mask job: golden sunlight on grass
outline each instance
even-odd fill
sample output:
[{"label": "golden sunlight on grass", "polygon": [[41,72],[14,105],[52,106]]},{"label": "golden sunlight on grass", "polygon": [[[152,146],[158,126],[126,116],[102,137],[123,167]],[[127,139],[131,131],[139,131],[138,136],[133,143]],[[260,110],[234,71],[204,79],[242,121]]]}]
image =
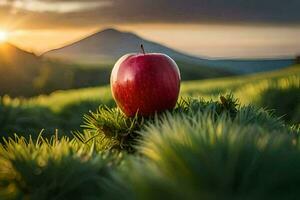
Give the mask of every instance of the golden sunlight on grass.
[{"label": "golden sunlight on grass", "polygon": [[1,43],[7,41],[8,37],[8,33],[6,31],[0,30],[0,41]]}]

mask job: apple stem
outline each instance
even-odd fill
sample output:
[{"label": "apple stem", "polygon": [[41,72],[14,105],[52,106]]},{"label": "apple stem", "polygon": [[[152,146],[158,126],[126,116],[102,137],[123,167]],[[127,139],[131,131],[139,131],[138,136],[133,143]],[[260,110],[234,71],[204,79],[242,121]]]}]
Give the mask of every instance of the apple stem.
[{"label": "apple stem", "polygon": [[144,55],[145,53],[144,46],[145,45],[141,44],[141,48]]}]

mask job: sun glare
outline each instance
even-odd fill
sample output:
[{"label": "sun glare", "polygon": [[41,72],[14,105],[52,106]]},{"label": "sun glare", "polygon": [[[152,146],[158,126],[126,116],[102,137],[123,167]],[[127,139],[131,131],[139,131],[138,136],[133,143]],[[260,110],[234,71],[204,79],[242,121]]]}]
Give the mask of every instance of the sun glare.
[{"label": "sun glare", "polygon": [[7,32],[0,30],[0,42],[5,42],[7,40],[8,36]]}]

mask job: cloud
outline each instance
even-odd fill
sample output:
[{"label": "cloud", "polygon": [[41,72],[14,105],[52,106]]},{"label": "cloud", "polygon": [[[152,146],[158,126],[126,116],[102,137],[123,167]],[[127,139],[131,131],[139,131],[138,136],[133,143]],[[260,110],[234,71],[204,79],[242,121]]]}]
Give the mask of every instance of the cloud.
[{"label": "cloud", "polygon": [[81,12],[85,10],[94,9],[100,7],[107,6],[111,4],[111,1],[107,0],[108,1],[87,0],[83,2],[70,0],[54,0],[50,1],[44,0],[0,0],[0,6],[7,6],[14,10],[20,10],[38,12],[50,12],[63,13],[74,12],[78,11]]},{"label": "cloud", "polygon": [[267,24],[300,25],[300,14],[299,10],[300,4],[300,0],[291,0],[287,1],[279,0],[204,0],[86,0],[82,1],[78,0],[0,0],[0,23],[12,18],[22,20],[22,18],[28,19],[18,24],[26,27],[37,28],[57,27],[61,26],[65,27],[90,26],[94,26],[102,24],[155,23],[225,23]]}]

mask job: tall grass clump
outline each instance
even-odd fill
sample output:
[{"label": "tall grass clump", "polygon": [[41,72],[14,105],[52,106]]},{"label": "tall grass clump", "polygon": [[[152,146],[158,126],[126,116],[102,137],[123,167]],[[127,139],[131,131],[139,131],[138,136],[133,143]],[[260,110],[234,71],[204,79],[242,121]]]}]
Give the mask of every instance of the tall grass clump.
[{"label": "tall grass clump", "polygon": [[286,122],[293,124],[300,124],[300,77],[294,77],[292,78],[283,80],[279,80],[279,81],[274,83],[266,89],[260,94],[256,103],[259,106],[268,108],[273,109],[275,114],[282,117]]},{"label": "tall grass clump", "polygon": [[131,118],[127,117],[117,108],[109,108],[105,106],[100,106],[96,112],[91,112],[84,116],[84,125],[82,126],[84,129],[83,133],[78,132],[74,132],[74,136],[83,143],[88,144],[92,142],[97,142],[97,148],[102,150],[113,149],[124,150],[128,152],[134,152],[135,148],[136,142],[140,137],[138,133],[145,125],[154,123],[161,120],[167,113],[173,116],[184,113],[192,116],[196,113],[200,112],[201,113],[210,112],[212,115],[217,116],[223,113],[227,113],[233,118],[237,115],[238,103],[230,94],[225,97],[221,96],[219,101],[205,101],[201,99],[186,98],[180,100],[174,109],[163,113],[158,113],[154,116],[148,117],[140,117],[137,112],[136,116]]},{"label": "tall grass clump", "polygon": [[285,77],[285,78],[265,80],[254,84],[247,84],[239,89],[236,94],[241,101],[246,104],[253,104],[257,107],[263,107],[273,111],[276,116],[280,117],[288,123],[291,124],[295,124],[300,123],[300,77],[298,76]]},{"label": "tall grass clump", "polygon": [[94,148],[88,148],[71,140],[66,137],[59,139],[57,135],[48,140],[40,136],[35,142],[31,139],[16,136],[5,140],[4,144],[0,144],[0,199],[29,199],[33,200],[56,199],[97,199],[105,196],[106,185],[106,181],[110,176],[110,171],[119,159],[116,154],[112,153],[108,154],[96,152]]},{"label": "tall grass clump", "polygon": [[[238,113],[235,120],[225,113],[217,117],[208,112],[194,114],[193,116],[181,115],[176,116],[166,115],[163,120],[150,125],[141,131],[142,138],[136,148],[142,157],[136,157],[129,162],[128,166],[119,172],[123,177],[119,180],[120,184],[128,186],[123,195],[131,194],[131,198],[140,199],[266,199],[297,199],[300,193],[298,189],[300,182],[300,160],[299,141],[297,135],[299,131],[286,127],[279,121],[272,119],[270,124],[270,117],[267,113],[249,108],[244,108],[244,111]],[[262,118],[262,123],[252,119],[258,116]]]}]

